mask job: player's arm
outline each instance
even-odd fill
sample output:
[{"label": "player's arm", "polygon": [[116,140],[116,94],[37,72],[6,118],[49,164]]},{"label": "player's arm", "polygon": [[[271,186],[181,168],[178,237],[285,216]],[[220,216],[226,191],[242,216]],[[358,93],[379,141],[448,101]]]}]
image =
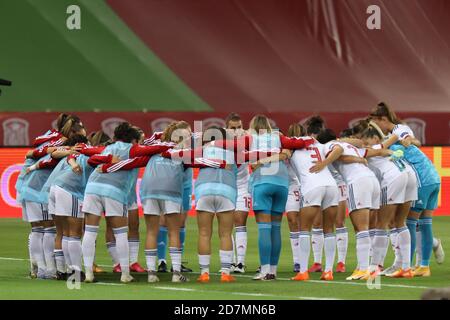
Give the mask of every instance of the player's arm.
[{"label": "player's arm", "polygon": [[145,146],[136,144],[132,146],[129,153],[129,157],[132,158],[147,156],[152,156],[152,155],[164,152],[174,147],[176,145],[173,143],[168,143],[164,142],[162,143],[154,144],[149,146]]},{"label": "player's arm", "polygon": [[104,146],[85,146],[79,150],[80,153],[89,157],[99,154],[101,154],[106,147]]},{"label": "player's arm", "polygon": [[51,153],[51,157],[55,159],[61,159],[68,156],[72,154],[76,154],[78,149],[75,147],[70,148],[66,147],[60,147]]},{"label": "player's arm", "polygon": [[352,163],[360,163],[366,165],[368,164],[367,159],[365,158],[354,156],[346,155],[342,155],[336,160],[347,164]]},{"label": "player's arm", "polygon": [[251,149],[250,148],[252,138],[249,134],[241,137],[235,137],[234,139],[222,140],[215,140],[210,142],[210,145],[213,146],[220,148],[227,149],[233,149],[235,153],[237,153]]},{"label": "player's arm", "polygon": [[121,170],[131,170],[137,168],[145,167],[148,163],[151,157],[149,156],[146,156],[142,157],[138,157],[120,161],[116,161],[116,159],[113,159],[110,163],[106,163],[98,167],[97,171],[104,173],[108,173],[115,172]]},{"label": "player's arm", "polygon": [[119,159],[111,154],[105,155],[101,155],[101,154],[99,155],[95,155],[89,158],[87,162],[90,166],[95,167],[101,164],[105,163],[109,163],[113,161],[113,159]]},{"label": "player's arm", "polygon": [[203,158],[195,158],[193,163],[191,164],[185,164],[184,162],[184,167],[187,168],[215,168],[220,169],[228,168],[226,161],[220,160],[211,159]]},{"label": "player's arm", "polygon": [[392,155],[393,153],[393,151],[389,149],[381,148],[380,149],[366,148],[366,153],[364,156],[365,158],[376,157],[376,156],[383,157],[388,157]]},{"label": "player's arm", "polygon": [[363,148],[364,146],[363,140],[355,138],[351,138],[345,137],[347,138],[339,138],[338,141],[343,142],[345,142],[354,146],[358,148]]},{"label": "player's arm", "polygon": [[42,160],[34,164],[27,168],[25,173],[27,174],[33,171],[43,169],[51,169],[55,168],[58,163],[59,163],[59,159],[55,159],[51,158],[50,159]]},{"label": "player's arm", "polygon": [[314,143],[314,139],[310,138],[292,137],[287,137],[283,135],[280,135],[280,139],[281,145],[283,149],[291,149],[289,150],[301,149],[305,148]]},{"label": "player's arm", "polygon": [[334,145],[331,150],[327,155],[324,161],[316,161],[314,165],[308,170],[312,173],[317,173],[321,171],[330,164],[339,159],[345,150],[339,145]]}]

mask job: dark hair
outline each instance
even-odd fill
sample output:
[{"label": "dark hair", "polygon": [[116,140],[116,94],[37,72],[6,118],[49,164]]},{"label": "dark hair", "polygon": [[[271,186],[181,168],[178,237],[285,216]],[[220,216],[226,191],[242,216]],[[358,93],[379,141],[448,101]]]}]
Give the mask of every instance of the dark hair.
[{"label": "dark hair", "polygon": [[377,118],[386,117],[390,122],[394,124],[399,124],[403,122],[397,117],[395,113],[386,103],[382,102],[380,102],[372,111],[370,114],[370,117]]},{"label": "dark hair", "polygon": [[316,138],[320,143],[324,144],[330,141],[335,140],[337,139],[336,135],[333,130],[329,129],[325,129],[321,131],[320,131]]},{"label": "dark hair", "polygon": [[381,139],[382,139],[382,136],[381,136],[379,131],[376,129],[370,126],[365,130],[361,133],[362,138],[371,138],[376,136],[377,137]]},{"label": "dark hair", "polygon": [[203,133],[203,143],[207,143],[216,140],[226,139],[227,133],[225,129],[221,127],[217,126],[209,126]]},{"label": "dark hair", "polygon": [[108,142],[110,141],[110,137],[105,133],[101,130],[98,131],[94,132],[93,132],[89,135],[88,139],[91,144],[91,145],[96,146],[103,145]]},{"label": "dark hair", "polygon": [[64,144],[64,145],[69,146],[73,146],[79,143],[87,143],[88,141],[87,137],[83,135],[79,134],[74,134],[69,138],[68,138]]},{"label": "dark hair", "polygon": [[352,126],[352,134],[355,136],[360,135],[363,131],[369,127],[369,122],[367,119],[363,119],[358,121]]},{"label": "dark hair", "polygon": [[347,128],[347,129],[342,130],[339,136],[342,138],[351,137],[353,134],[353,130],[351,128]]},{"label": "dark hair", "polygon": [[287,136],[292,137],[299,137],[304,136],[306,135],[306,131],[304,127],[299,123],[293,123],[295,124],[291,124],[288,129],[288,133]]},{"label": "dark hair", "polygon": [[122,122],[115,128],[114,133],[114,140],[117,141],[121,141],[127,143],[132,143],[133,141],[134,140],[139,139],[139,133],[130,123],[126,122]]},{"label": "dark hair", "polygon": [[57,131],[60,132],[65,124],[69,116],[69,115],[65,113],[60,113],[62,114],[59,114],[56,120],[56,123]]},{"label": "dark hair", "polygon": [[319,134],[324,128],[325,130],[325,124],[324,120],[321,116],[317,115],[318,116],[313,116],[308,119],[305,123],[306,131],[307,135],[315,134]]},{"label": "dark hair", "polygon": [[226,117],[225,122],[227,128],[229,124],[229,122],[234,121],[242,121],[241,117],[240,116],[240,115],[234,112],[231,113]]}]

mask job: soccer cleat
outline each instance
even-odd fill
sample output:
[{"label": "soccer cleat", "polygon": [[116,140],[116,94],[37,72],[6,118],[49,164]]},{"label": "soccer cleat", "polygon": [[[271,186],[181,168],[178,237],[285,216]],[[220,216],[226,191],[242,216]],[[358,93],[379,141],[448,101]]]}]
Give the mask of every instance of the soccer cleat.
[{"label": "soccer cleat", "polygon": [[246,267],[241,263],[237,264],[234,268],[234,273],[241,273],[241,274],[245,273]]},{"label": "soccer cleat", "polygon": [[309,272],[307,271],[305,272],[301,272],[297,273],[297,275],[291,278],[291,280],[298,281],[305,281],[309,280]]},{"label": "soccer cleat", "polygon": [[148,283],[154,283],[159,282],[159,279],[156,273],[156,271],[149,271],[148,274]]},{"label": "soccer cleat", "polygon": [[376,265],[374,266],[370,266],[369,270],[370,274],[371,279],[372,278],[376,278],[378,275],[379,277],[382,271],[382,268],[380,266]]},{"label": "soccer cleat", "polygon": [[412,270],[410,269],[405,270],[401,269],[398,269],[398,270],[391,274],[387,275],[386,276],[394,278],[413,278],[414,276],[414,274]]},{"label": "soccer cleat", "polygon": [[147,272],[146,271],[138,262],[136,262],[130,265],[130,272],[143,273]]},{"label": "soccer cleat", "polygon": [[346,271],[346,267],[344,263],[342,262],[338,262],[338,263],[336,267],[336,273],[345,273]]},{"label": "soccer cleat", "polygon": [[369,271],[367,270],[356,270],[352,273],[353,274],[345,279],[347,280],[368,280],[370,276]]},{"label": "soccer cleat", "polygon": [[190,273],[188,272],[193,272],[193,270],[187,267],[182,264],[181,267],[181,272],[186,272]]},{"label": "soccer cleat", "polygon": [[295,263],[293,268],[293,272],[296,273],[300,272],[300,265],[299,263]]},{"label": "soccer cleat", "polygon": [[120,264],[117,264],[113,266],[113,273],[120,273],[122,272]]},{"label": "soccer cleat", "polygon": [[32,266],[30,270],[29,276],[32,280],[33,279],[37,278],[38,268],[37,264],[32,264]]},{"label": "soccer cleat", "polygon": [[256,280],[263,280],[263,279],[266,275],[267,274],[263,274],[259,272],[257,273],[256,273],[254,277],[251,279]]},{"label": "soccer cleat", "polygon": [[234,272],[235,268],[236,268],[236,264],[234,263],[232,263],[230,268],[230,272]]},{"label": "soccer cleat", "polygon": [[188,282],[189,280],[188,278],[183,275],[179,272],[174,272],[172,276],[172,282],[175,283],[181,283]]},{"label": "soccer cleat", "polygon": [[122,274],[121,277],[120,282],[123,283],[130,283],[135,281],[135,280],[131,275],[127,274]]},{"label": "soccer cleat", "polygon": [[312,273],[317,272],[322,272],[322,267],[321,263],[315,263],[309,268],[308,272]]},{"label": "soccer cleat", "polygon": [[47,271],[45,275],[45,279],[50,280],[57,280],[57,278],[56,271]]},{"label": "soccer cleat", "polygon": [[106,271],[105,271],[100,267],[96,264],[94,262],[93,267],[93,272],[96,273],[106,273]]},{"label": "soccer cleat", "polygon": [[261,266],[258,266],[257,271],[256,269],[256,273],[260,273],[261,271]]},{"label": "soccer cleat", "polygon": [[46,279],[46,271],[42,269],[38,269],[38,271],[36,277],[38,279]]},{"label": "soccer cleat", "polygon": [[236,281],[235,277],[232,276],[232,275],[224,273],[221,274],[221,280],[219,280],[223,283],[235,282]]},{"label": "soccer cleat", "polygon": [[158,266],[158,271],[156,272],[162,273],[166,273],[167,271],[167,263],[163,260],[161,260]]},{"label": "soccer cleat", "polygon": [[87,283],[92,283],[96,282],[94,275],[95,274],[91,271],[86,270],[85,274],[85,278],[84,282]]},{"label": "soccer cleat", "polygon": [[68,274],[66,273],[64,273],[57,271],[56,276],[56,280],[67,280]]},{"label": "soccer cleat", "polygon": [[437,239],[438,241],[438,245],[435,247],[433,247],[433,251],[436,261],[438,264],[442,264],[444,261],[445,257],[445,253],[442,246],[441,239]]},{"label": "soccer cleat", "polygon": [[320,278],[321,279],[319,280],[330,281],[334,280],[333,273],[332,271],[327,271],[329,272],[323,272]]},{"label": "soccer cleat", "polygon": [[385,269],[381,272],[380,273],[381,276],[385,276],[389,274],[391,274],[399,269],[399,267],[397,267],[394,265],[390,267],[386,269]]},{"label": "soccer cleat", "polygon": [[209,274],[210,273],[204,272],[206,273],[202,273],[197,279],[197,282],[204,283],[208,283],[210,279]]},{"label": "soccer cleat", "polygon": [[419,268],[414,271],[414,276],[419,277],[427,277],[431,276],[431,272],[430,267],[422,266],[419,267]]}]

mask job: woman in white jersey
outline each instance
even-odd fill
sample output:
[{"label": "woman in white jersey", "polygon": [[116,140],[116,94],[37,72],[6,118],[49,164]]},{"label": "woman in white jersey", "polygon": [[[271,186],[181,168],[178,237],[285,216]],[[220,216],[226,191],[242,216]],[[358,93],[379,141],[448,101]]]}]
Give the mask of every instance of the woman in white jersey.
[{"label": "woman in white jersey", "polygon": [[[300,204],[300,233],[299,237],[300,257],[300,270],[292,280],[301,281],[309,280],[308,264],[310,251],[310,233],[314,220],[316,216],[323,213],[324,246],[326,257],[326,264],[325,269],[320,279],[328,281],[333,280],[333,269],[336,247],[336,238],[334,232],[338,201],[338,190],[336,182],[326,166],[322,170],[315,172],[310,171],[316,162],[321,162],[325,157],[326,153],[325,146],[314,139],[314,143],[304,149],[295,151],[291,157],[290,162],[300,182],[301,199]],[[301,126],[301,135],[305,136],[306,130]]]}]

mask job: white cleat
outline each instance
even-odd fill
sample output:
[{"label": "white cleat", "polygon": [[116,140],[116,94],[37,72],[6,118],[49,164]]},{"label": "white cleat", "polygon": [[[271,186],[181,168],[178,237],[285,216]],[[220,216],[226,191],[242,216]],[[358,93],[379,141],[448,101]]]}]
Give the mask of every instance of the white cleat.
[{"label": "white cleat", "polygon": [[136,280],[129,274],[122,274],[121,277],[120,282],[123,283],[128,283],[133,282]]},{"label": "white cleat", "polygon": [[172,278],[172,282],[175,283],[184,283],[189,281],[190,280],[179,272],[174,272]]},{"label": "white cleat", "polygon": [[94,283],[95,281],[95,279],[93,271],[86,270],[85,273],[85,278],[84,282],[87,283]]},{"label": "white cleat", "polygon": [[438,264],[442,264],[444,262],[445,258],[445,253],[442,246],[441,239],[437,239],[438,241],[438,245],[435,247],[433,247],[433,250],[436,261]]},{"label": "white cleat", "polygon": [[384,269],[381,273],[380,271],[379,275],[384,276],[389,275],[387,274],[391,274],[393,273],[399,269],[399,267],[392,265],[394,266],[388,267],[390,268]]},{"label": "white cleat", "polygon": [[155,283],[160,281],[156,273],[156,271],[149,271],[148,274],[148,283]]},{"label": "white cleat", "polygon": [[241,273],[241,274],[245,273],[245,271],[246,267],[241,263],[240,263],[235,266],[233,271],[235,272],[233,273]]}]

